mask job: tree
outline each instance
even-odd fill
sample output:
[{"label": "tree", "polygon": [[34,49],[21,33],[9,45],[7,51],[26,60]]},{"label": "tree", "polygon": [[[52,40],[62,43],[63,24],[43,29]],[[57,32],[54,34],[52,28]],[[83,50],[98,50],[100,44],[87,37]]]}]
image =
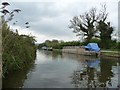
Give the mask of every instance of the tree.
[{"label": "tree", "polygon": [[71,21],[70,19],[71,25],[69,26],[70,30],[72,28],[74,33],[76,33],[76,36],[80,36],[78,37],[82,36],[83,38],[84,40],[85,38],[85,42],[89,42],[93,37],[98,37],[100,36],[96,34],[99,32],[97,28],[96,29],[98,22],[98,21],[102,20],[106,20],[107,16],[107,13],[105,12],[106,10],[105,5],[101,7],[104,7],[102,9],[104,10],[101,10],[97,15],[96,10],[96,8],[92,8],[89,12],[84,13],[84,14],[79,16],[75,16]]},{"label": "tree", "polygon": [[[100,12],[104,14],[99,14],[101,15],[101,19],[98,21],[98,25],[97,28],[100,32],[101,48],[102,46],[102,48],[106,48],[106,49],[111,47],[111,42],[112,42],[111,38],[111,34],[112,34],[114,29],[113,28],[110,24],[111,23],[106,21],[108,20],[106,20],[108,15],[108,13],[106,13],[106,7],[107,6],[103,5],[103,10]],[[106,44],[107,42],[107,46]]]},{"label": "tree", "polygon": [[[110,22],[106,23],[103,21],[99,21],[99,23],[98,28],[101,33],[100,32],[101,45],[102,48],[106,48],[106,49],[111,47],[110,43],[112,42],[111,37],[111,35],[113,31],[113,27],[110,26]],[[106,44],[107,42],[107,46]]]},{"label": "tree", "polygon": [[47,40],[44,42],[46,44],[44,45],[48,47],[51,42],[50,40]]},{"label": "tree", "polygon": [[54,39],[53,38],[52,43],[58,43],[59,41]]}]

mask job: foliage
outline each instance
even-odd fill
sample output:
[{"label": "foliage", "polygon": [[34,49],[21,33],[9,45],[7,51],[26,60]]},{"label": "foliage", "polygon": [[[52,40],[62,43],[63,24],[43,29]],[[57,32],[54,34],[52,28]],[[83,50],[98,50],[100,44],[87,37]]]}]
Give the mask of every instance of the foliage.
[{"label": "foliage", "polygon": [[98,43],[101,48],[105,49],[116,48],[117,43],[116,41],[112,41],[111,38],[111,34],[112,34],[114,30],[112,26],[110,26],[110,22],[106,22],[108,15],[108,13],[106,13],[106,5],[104,5],[103,4],[102,9],[97,15],[96,10],[96,8],[91,9],[89,12],[84,13],[84,14],[79,16],[75,16],[71,21],[70,19],[71,25],[70,24],[69,28],[72,28],[74,33],[76,33],[76,36],[82,37],[82,39],[85,39],[84,42],[85,45],[90,42],[94,42]]},{"label": "foliage", "polygon": [[[111,46],[112,40],[111,39],[111,35],[113,31],[113,27],[111,27],[109,22],[107,23],[104,22],[106,21],[102,21],[102,20],[97,23],[99,23],[98,28],[98,29],[101,33],[100,34],[101,43],[101,47],[104,48],[109,49]],[[107,42],[107,46],[106,44]]]},{"label": "foliage", "polygon": [[11,32],[7,24],[6,23],[2,25],[2,43],[3,47],[2,48],[3,68],[3,75],[7,74],[8,72],[21,69],[34,60],[36,55],[36,47],[34,41],[35,43],[35,39],[31,36],[22,35],[18,35],[17,31],[15,34],[12,30]]},{"label": "foliage", "polygon": [[[3,7],[1,7],[1,11],[0,11],[3,15],[1,16],[2,22],[2,57],[3,69],[2,67],[3,71],[3,76],[4,76],[10,72],[17,70],[19,70],[25,67],[29,64],[35,59],[36,55],[36,50],[37,48],[35,44],[35,40],[33,36],[25,35],[19,35],[17,29],[16,32],[13,32],[11,28],[10,30],[10,26],[8,26],[8,24],[14,17],[15,13],[18,13],[22,10],[18,9],[15,9],[11,11],[7,10],[6,7],[6,6],[11,5],[8,2],[4,2],[2,3]],[[26,28],[28,28],[28,25],[30,23],[26,22],[28,23],[24,23],[27,25]],[[14,24],[15,26],[15,23]]]},{"label": "foliage", "polygon": [[[101,42],[102,41],[98,38],[92,38],[89,42],[85,42],[75,41],[70,41],[66,42],[62,41],[62,42],[59,41],[56,43],[49,40],[47,40],[43,43],[39,44],[38,47],[40,50],[43,46],[52,47],[54,49],[61,49],[65,46],[84,46],[88,44],[89,43],[97,43],[100,48],[102,49],[106,49],[108,48],[103,48]],[[111,40],[111,41],[109,49],[112,50],[120,50],[120,42],[116,42],[116,40]],[[50,41],[48,42],[46,44],[46,41]]]},{"label": "foliage", "polygon": [[72,28],[74,33],[76,33],[76,36],[83,36],[83,38],[85,38],[87,43],[89,41],[91,40],[93,36],[97,36],[95,35],[97,32],[97,30],[95,24],[96,26],[96,22],[99,18],[97,14],[96,16],[96,10],[97,9],[93,8],[88,12],[83,13],[85,14],[79,16],[75,16],[71,21],[70,19],[71,25],[70,24],[69,28]]},{"label": "foliage", "polygon": [[120,42],[118,42],[117,45],[118,50],[120,51]]},{"label": "foliage", "polygon": [[97,43],[101,48],[101,43],[100,45],[101,40],[97,38],[92,38],[94,39],[91,39],[88,43],[84,42],[85,46],[86,45],[89,43]]},{"label": "foliage", "polygon": [[75,16],[71,21],[70,19],[71,25],[70,24],[69,28],[72,28],[74,33],[76,33],[76,36],[82,37],[82,39],[85,39],[85,42],[89,43],[88,42],[94,37],[99,37],[99,35],[97,33],[99,32],[97,28],[96,29],[98,22],[98,21],[103,20],[101,21],[105,21],[107,17],[106,8],[106,7],[104,4],[102,7],[102,10],[97,14],[96,8],[92,8],[89,12],[85,12],[85,13],[79,16]]},{"label": "foliage", "polygon": [[44,46],[51,47],[54,49],[61,49],[65,46],[80,46],[84,44],[85,43],[78,42],[80,41],[75,41],[63,42],[64,41],[60,42],[61,41],[54,42],[54,40],[50,41],[50,39],[49,42],[46,43],[46,41],[48,41],[47,39],[44,43],[39,44],[38,48],[40,49],[41,48]]}]

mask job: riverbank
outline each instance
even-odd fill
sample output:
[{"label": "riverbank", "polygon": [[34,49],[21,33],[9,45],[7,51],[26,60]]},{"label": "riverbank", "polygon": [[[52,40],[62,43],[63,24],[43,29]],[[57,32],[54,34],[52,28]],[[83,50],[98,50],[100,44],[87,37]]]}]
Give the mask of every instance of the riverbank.
[{"label": "riverbank", "polygon": [[116,51],[106,50],[101,50],[101,56],[110,57],[120,58],[120,51]]},{"label": "riverbank", "polygon": [[[101,50],[100,52],[100,56],[105,57],[111,57],[120,58],[120,51],[107,50]],[[62,52],[62,49],[53,49],[53,51]]]},{"label": "riverbank", "polygon": [[60,52],[62,52],[62,49],[53,49],[53,51]]}]

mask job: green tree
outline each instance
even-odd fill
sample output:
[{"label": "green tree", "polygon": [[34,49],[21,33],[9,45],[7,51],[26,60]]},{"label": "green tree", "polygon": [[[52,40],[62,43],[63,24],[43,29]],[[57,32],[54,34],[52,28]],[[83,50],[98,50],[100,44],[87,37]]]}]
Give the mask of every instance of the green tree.
[{"label": "green tree", "polygon": [[102,48],[109,49],[111,46],[112,40],[111,39],[111,35],[113,31],[113,27],[110,26],[110,22],[106,23],[107,22],[100,20],[102,21],[97,22],[99,23],[98,28],[101,33],[100,32],[101,45]]}]

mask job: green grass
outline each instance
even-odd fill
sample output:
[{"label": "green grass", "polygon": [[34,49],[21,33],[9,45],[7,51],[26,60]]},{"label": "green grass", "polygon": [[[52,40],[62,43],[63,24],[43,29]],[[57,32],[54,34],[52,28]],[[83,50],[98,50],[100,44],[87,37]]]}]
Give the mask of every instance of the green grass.
[{"label": "green grass", "polygon": [[119,57],[119,51],[113,50],[115,51],[109,50],[101,50],[101,55],[109,56],[113,56],[114,58],[114,56]]}]

